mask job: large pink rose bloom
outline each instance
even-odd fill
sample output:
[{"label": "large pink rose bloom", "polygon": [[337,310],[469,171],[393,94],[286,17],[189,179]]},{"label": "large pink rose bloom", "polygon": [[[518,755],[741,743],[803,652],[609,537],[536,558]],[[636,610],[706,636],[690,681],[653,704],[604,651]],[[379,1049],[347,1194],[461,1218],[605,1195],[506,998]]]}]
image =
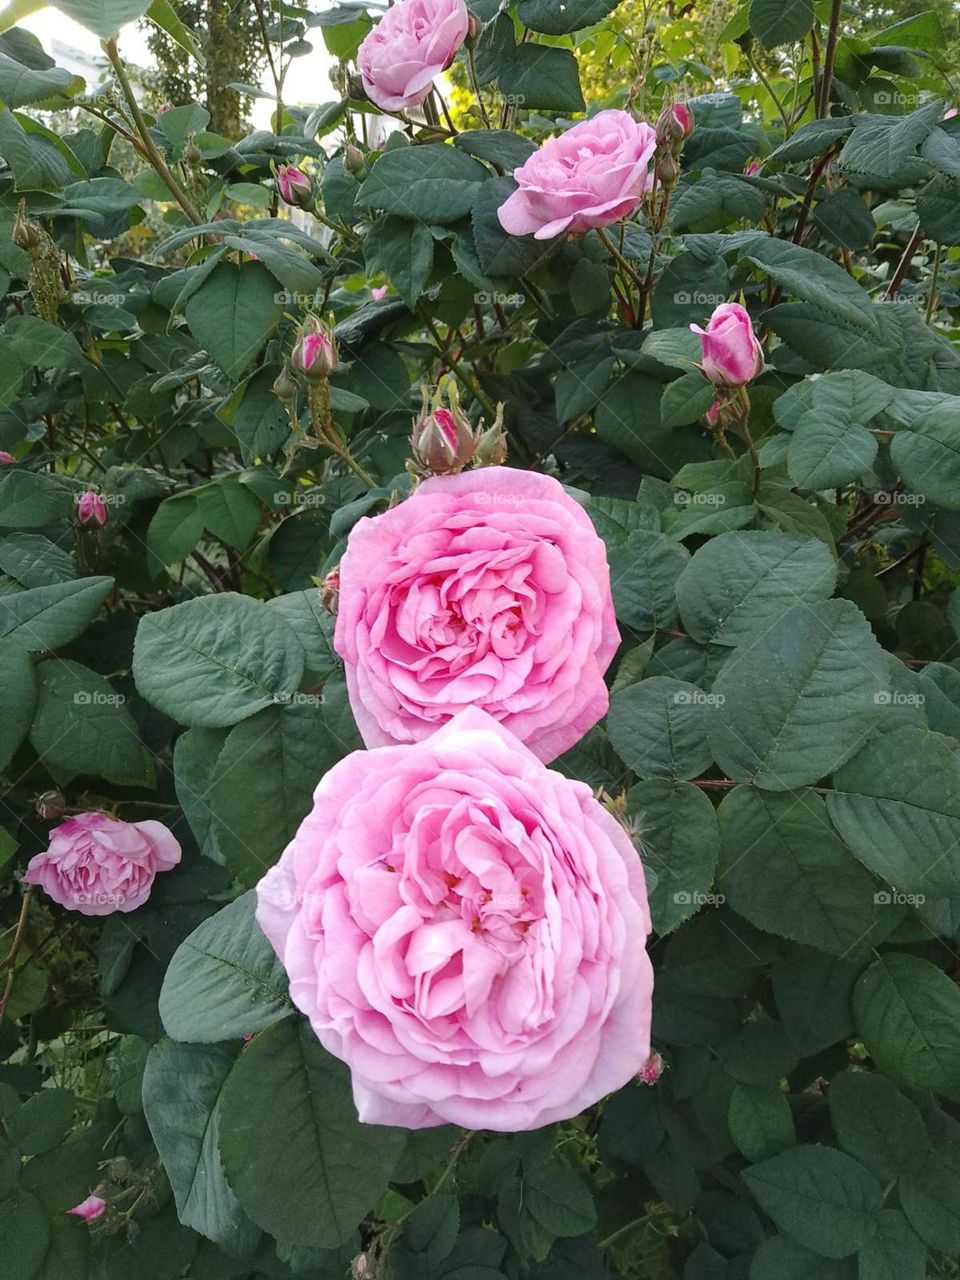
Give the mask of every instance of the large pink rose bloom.
[{"label": "large pink rose bloom", "polygon": [[370,747],[421,740],[468,705],[480,706],[518,736],[546,763],[578,741],[606,713],[609,697],[602,677],[619,644],[605,549],[588,516],[555,479],[527,471],[492,467],[425,480],[401,505],[353,527],[340,567],[340,593],[334,643],[345,664],[351,705],[365,743]]},{"label": "large pink rose bloom", "polygon": [[531,1129],[571,1117],[632,1079],[648,1059],[653,971],[645,948],[650,922],[641,861],[628,835],[585,786],[546,768],[503,726],[479,710],[470,709],[421,744],[352,753],[326,774],[315,792],[313,809],[280,859],[258,885],[257,920],[289,973],[291,999],[308,1017],[323,1046],[350,1066],[360,1120],[415,1129],[445,1123],[506,1132]]},{"label": "large pink rose bloom", "polygon": [[383,110],[394,112],[418,105],[428,96],[435,78],[452,63],[468,32],[469,16],[464,0],[402,0],[386,11],[379,23],[365,38],[359,48],[357,59],[364,89],[371,100]]},{"label": "large pink rose bloom", "polygon": [[26,883],[40,886],[54,901],[67,908],[91,916],[134,911],[148,900],[156,873],[172,869],[181,860],[180,844],[164,825],[155,821],[123,822],[96,811],[68,818],[51,831],[49,848],[31,859],[23,878]]},{"label": "large pink rose bloom", "polygon": [[633,212],[653,183],[651,161],[657,145],[655,129],[622,110],[610,108],[545,141],[512,175],[520,186],[497,211],[500,224],[511,235],[533,234],[536,239],[550,239],[564,232],[580,233],[615,223]]}]

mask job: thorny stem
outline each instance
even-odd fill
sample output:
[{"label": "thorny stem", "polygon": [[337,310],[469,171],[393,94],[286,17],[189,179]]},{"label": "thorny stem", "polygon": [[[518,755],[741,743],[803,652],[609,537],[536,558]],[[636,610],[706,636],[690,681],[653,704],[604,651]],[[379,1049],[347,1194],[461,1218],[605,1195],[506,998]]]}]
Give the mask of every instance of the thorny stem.
[{"label": "thorny stem", "polygon": [[349,467],[368,488],[374,488],[377,481],[356,461],[332,420],[330,405],[330,392],[328,380],[324,379],[318,384],[309,386],[308,401],[314,435],[319,443],[333,452]]},{"label": "thorny stem", "polygon": [[839,25],[842,0],[832,0],[827,42],[824,55],[823,72],[817,109],[817,118],[825,118],[829,112],[830,100],[839,35]]},{"label": "thorny stem", "polygon": [[909,269],[912,259],[918,248],[922,238],[922,226],[918,223],[907,245],[885,292],[884,297],[885,301],[890,301],[894,299]]},{"label": "thorny stem", "polygon": [[10,966],[2,998],[0,998],[0,1026],[3,1023],[16,975],[16,960],[23,941],[32,893],[32,885],[25,885],[23,893],[23,898],[13,941],[10,949],[2,964]]}]

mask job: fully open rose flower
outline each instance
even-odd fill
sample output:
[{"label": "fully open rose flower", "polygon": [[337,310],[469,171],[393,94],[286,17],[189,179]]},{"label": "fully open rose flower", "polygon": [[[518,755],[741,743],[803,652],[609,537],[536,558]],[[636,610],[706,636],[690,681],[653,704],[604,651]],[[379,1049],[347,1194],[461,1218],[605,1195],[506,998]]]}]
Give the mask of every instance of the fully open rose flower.
[{"label": "fully open rose flower", "polygon": [[418,105],[428,96],[435,78],[451,64],[468,33],[469,15],[463,0],[403,0],[390,8],[360,45],[357,61],[364,89],[370,99],[384,111],[396,112]]},{"label": "fully open rose flower", "polygon": [[364,518],[353,527],[341,565],[335,648],[344,660],[351,706],[367,746],[422,740],[463,708],[481,706],[548,762],[578,741],[606,712],[609,697],[602,677],[619,643],[611,596],[605,548],[586,513],[553,478],[526,471],[492,467],[424,481],[405,502],[374,518]]},{"label": "fully open rose flower", "polygon": [[706,330],[693,323],[689,328],[700,336],[702,351],[702,369],[707,378],[716,385],[732,388],[744,385],[760,374],[764,367],[763,350],[755,335],[750,317],[742,304],[726,303],[717,307],[710,316]]},{"label": "fully open rose flower", "polygon": [[645,945],[650,926],[643,869],[630,837],[584,785],[547,769],[504,727],[480,710],[468,710],[422,744],[352,753],[326,774],[315,792],[313,808],[277,864],[258,885],[257,919],[288,972],[292,1000],[308,1016],[321,1044],[351,1067],[355,1102],[362,1121],[416,1128],[446,1123],[500,1131],[527,1130],[571,1117],[635,1077],[649,1057],[652,971]]},{"label": "fully open rose flower", "polygon": [[148,900],[156,873],[172,869],[180,861],[181,847],[170,831],[158,821],[124,822],[97,811],[70,817],[51,831],[49,848],[31,859],[23,878],[25,882],[40,886],[54,901],[67,908],[91,916],[133,911]]},{"label": "fully open rose flower", "polygon": [[511,235],[533,234],[536,239],[550,239],[564,232],[581,232],[610,225],[632,213],[653,183],[651,161],[657,145],[655,129],[622,110],[610,108],[545,141],[513,174],[519,188],[498,209],[499,224]]}]

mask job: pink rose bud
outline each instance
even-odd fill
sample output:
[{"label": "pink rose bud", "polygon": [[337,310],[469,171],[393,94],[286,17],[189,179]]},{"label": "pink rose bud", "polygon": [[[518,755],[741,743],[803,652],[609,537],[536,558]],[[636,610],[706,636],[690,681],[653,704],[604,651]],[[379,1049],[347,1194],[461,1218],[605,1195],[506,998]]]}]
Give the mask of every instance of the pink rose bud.
[{"label": "pink rose bud", "polygon": [[434,79],[452,63],[469,31],[469,15],[464,0],[403,0],[386,10],[380,21],[363,40],[357,53],[357,62],[366,96],[384,111],[397,112],[421,104],[432,90]]},{"label": "pink rose bud", "polygon": [[718,400],[713,400],[705,415],[705,420],[710,427],[714,428],[719,424],[721,415],[721,402]]},{"label": "pink rose bud", "polygon": [[657,141],[661,146],[676,150],[679,150],[683,143],[694,131],[695,123],[692,109],[685,103],[677,103],[664,109],[657,121],[656,130]]},{"label": "pink rose bud", "polygon": [[626,110],[608,109],[548,139],[512,174],[519,187],[498,209],[499,223],[509,235],[532,235],[539,240],[551,239],[563,233],[580,234],[594,228],[610,226],[633,213],[653,184],[652,160],[656,149],[656,133],[648,123],[636,121]]},{"label": "pink rose bud", "polygon": [[306,208],[312,201],[313,193],[313,186],[310,177],[302,170],[292,165],[278,165],[276,172],[277,187],[283,200],[289,205],[302,208]]},{"label": "pink rose bud", "polygon": [[955,106],[946,111],[943,116],[943,120],[946,120],[954,118],[958,115],[958,108]]},{"label": "pink rose bud", "polygon": [[656,162],[656,173],[660,186],[665,190],[670,190],[675,187],[679,179],[681,171],[679,162],[672,152],[668,151],[660,155]]},{"label": "pink rose bud", "polygon": [[[439,386],[432,396],[427,388],[423,388],[423,405],[420,415],[414,422],[411,438],[411,447],[414,473],[421,476],[432,475],[449,475],[458,473],[473,459],[477,445],[477,437],[469,421],[460,408],[455,385],[451,384],[446,388]],[[443,402],[449,399],[449,407]]]},{"label": "pink rose bud", "polygon": [[693,323],[689,328],[700,336],[702,348],[702,369],[707,378],[716,385],[726,387],[737,387],[745,385],[760,374],[764,367],[763,351],[754,333],[749,315],[742,305],[735,303],[726,303],[717,307],[711,315],[706,331]]},{"label": "pink rose bud", "polygon": [[478,467],[500,466],[506,461],[508,454],[508,440],[502,424],[502,404],[498,404],[496,418],[492,426],[481,432],[478,439],[474,461],[474,465]]},{"label": "pink rose bud", "polygon": [[0,450],[0,463],[5,464],[12,464],[16,462],[14,455],[7,451]]},{"label": "pink rose bud", "polygon": [[78,1217],[88,1222],[95,1220],[101,1216],[106,1208],[106,1201],[95,1194],[91,1194],[84,1200],[65,1212],[69,1215]]},{"label": "pink rose bud", "polygon": [[664,1065],[661,1055],[656,1051],[652,1051],[650,1055],[639,1070],[637,1078],[642,1084],[651,1085],[657,1083],[664,1069]]},{"label": "pink rose bud", "polygon": [[371,289],[371,296],[376,301],[382,300],[386,295],[388,291],[388,285],[381,285],[383,286],[378,286]]},{"label": "pink rose bud", "polygon": [[345,171],[355,176],[360,174],[364,171],[366,164],[366,158],[360,148],[353,144],[348,144],[345,148],[343,154],[343,164]]},{"label": "pink rose bud", "polygon": [[309,381],[324,381],[338,367],[339,359],[335,340],[331,327],[325,324],[314,315],[308,315],[303,322],[297,342],[294,347],[290,360],[290,366]]},{"label": "pink rose bud", "polygon": [[320,602],[323,608],[332,615],[336,615],[340,586],[340,570],[337,566],[326,575],[319,588]]},{"label": "pink rose bud", "polygon": [[173,103],[165,102],[158,107],[156,114],[159,115],[163,114],[173,109]]},{"label": "pink rose bud", "polygon": [[750,177],[754,177],[760,174],[762,167],[759,161],[754,160],[746,163],[744,170],[744,175]]},{"label": "pink rose bud", "polygon": [[364,1280],[368,1272],[368,1262],[365,1254],[361,1253],[351,1262],[351,1274],[352,1280]]},{"label": "pink rose bud", "polygon": [[63,907],[91,916],[133,911],[148,900],[156,873],[172,869],[180,861],[181,847],[170,831],[158,821],[124,822],[100,812],[88,812],[69,818],[51,831],[49,848],[31,859],[23,876],[24,883],[40,886],[48,896]]},{"label": "pink rose bud", "polygon": [[38,816],[44,820],[59,820],[64,814],[66,806],[66,799],[59,790],[48,790],[41,794],[36,801],[35,809]]},{"label": "pink rose bud", "polygon": [[107,507],[102,497],[91,489],[82,494],[77,502],[77,517],[81,525],[95,524],[102,526],[106,524],[108,517]]}]

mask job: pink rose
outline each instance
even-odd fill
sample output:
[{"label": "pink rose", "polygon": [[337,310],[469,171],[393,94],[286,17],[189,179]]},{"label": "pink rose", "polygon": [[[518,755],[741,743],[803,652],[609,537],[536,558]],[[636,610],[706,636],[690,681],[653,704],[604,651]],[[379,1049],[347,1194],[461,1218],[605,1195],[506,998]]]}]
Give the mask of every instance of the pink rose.
[{"label": "pink rose", "polygon": [[564,232],[580,232],[613,224],[633,212],[654,183],[650,163],[657,146],[654,128],[619,109],[605,110],[548,140],[512,174],[520,187],[498,208],[499,223],[509,235],[533,234],[536,239],[550,239]]},{"label": "pink rose", "polygon": [[762,166],[760,162],[755,160],[747,163],[744,168],[744,175],[748,177],[756,177],[762,172]]},{"label": "pink rose", "polygon": [[588,516],[555,479],[528,471],[492,467],[423,481],[406,501],[376,517],[362,519],[353,527],[341,563],[340,593],[334,645],[344,661],[351,706],[367,747],[422,740],[465,707],[480,706],[525,742],[542,761],[549,762],[580,739],[606,713],[609,697],[602,677],[619,644],[605,549]]},{"label": "pink rose", "polygon": [[388,285],[381,285],[383,286],[371,287],[371,296],[373,300],[378,301],[382,300],[388,293]]},{"label": "pink rose", "polygon": [[726,303],[717,307],[711,315],[706,331],[694,323],[689,328],[701,337],[702,351],[702,369],[707,378],[716,385],[726,387],[738,387],[744,385],[760,374],[764,367],[763,351],[754,333],[749,313],[738,303]]},{"label": "pink rose", "polygon": [[502,725],[478,709],[464,712],[422,744],[351,753],[325,775],[314,794],[314,807],[277,863],[258,884],[257,920],[289,973],[291,999],[308,1017],[323,1046],[350,1066],[360,1120],[415,1129],[444,1123],[500,1131],[528,1130],[571,1117],[635,1077],[648,1057],[653,973],[645,947],[650,921],[641,861],[628,835],[585,785],[547,769]]},{"label": "pink rose", "polygon": [[4,450],[0,450],[0,463],[7,465],[12,464],[16,462],[15,456],[11,453]]},{"label": "pink rose", "polygon": [[676,103],[664,109],[657,121],[656,130],[658,142],[667,147],[678,148],[694,132],[695,120],[692,109],[686,103]]},{"label": "pink rose", "polygon": [[85,1221],[95,1220],[101,1216],[106,1208],[106,1201],[95,1194],[91,1194],[84,1200],[72,1208],[65,1211],[68,1215],[80,1217]]},{"label": "pink rose", "polygon": [[435,78],[451,64],[468,33],[469,15],[463,0],[402,0],[389,9],[360,45],[357,61],[364,89],[370,99],[384,111],[395,112],[419,105],[428,96]]},{"label": "pink rose", "polygon": [[304,171],[293,165],[278,165],[276,172],[277,186],[283,200],[290,205],[303,208],[311,203],[313,191],[312,182],[309,176]]},{"label": "pink rose", "polygon": [[23,878],[26,883],[40,886],[53,900],[68,909],[92,916],[134,911],[148,900],[156,873],[172,869],[181,859],[181,847],[171,832],[161,823],[151,820],[132,823],[120,821],[98,811],[69,818],[51,831],[49,849],[31,858]]},{"label": "pink rose", "polygon": [[291,366],[310,381],[323,381],[338,367],[339,359],[337,347],[332,328],[324,323],[311,313],[304,319],[297,341],[291,354]]},{"label": "pink rose", "polygon": [[94,523],[101,526],[106,524],[108,517],[107,507],[102,497],[94,491],[90,490],[83,493],[77,501],[77,517],[80,523],[84,525]]}]

